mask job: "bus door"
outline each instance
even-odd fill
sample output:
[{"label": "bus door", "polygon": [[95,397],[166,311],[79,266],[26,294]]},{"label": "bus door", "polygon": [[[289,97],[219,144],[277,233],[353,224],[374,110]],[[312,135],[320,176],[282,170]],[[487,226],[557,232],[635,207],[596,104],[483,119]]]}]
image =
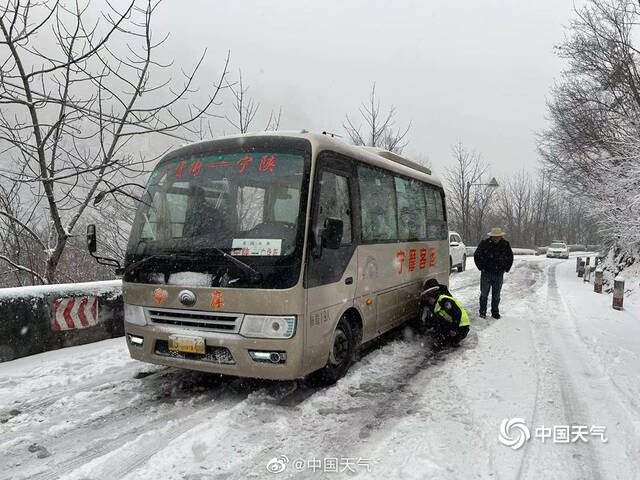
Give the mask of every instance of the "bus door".
[{"label": "bus door", "polygon": [[[353,217],[353,195],[355,191],[353,165],[348,161],[332,154],[324,153],[319,155],[314,179],[307,263],[305,274],[305,284],[307,291],[307,319],[308,323],[306,345],[310,358],[322,353],[331,337],[338,314],[353,303],[357,280],[357,258],[354,254],[356,246]],[[342,237],[338,248],[329,248],[322,244],[322,231],[332,222],[335,226],[336,220],[342,221]]]}]

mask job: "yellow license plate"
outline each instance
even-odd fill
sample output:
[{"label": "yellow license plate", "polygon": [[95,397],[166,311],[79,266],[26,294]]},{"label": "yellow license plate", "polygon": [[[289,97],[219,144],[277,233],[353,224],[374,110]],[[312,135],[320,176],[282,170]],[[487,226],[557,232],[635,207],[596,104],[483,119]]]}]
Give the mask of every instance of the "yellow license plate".
[{"label": "yellow license plate", "polygon": [[206,347],[204,338],[200,337],[183,336],[175,335],[170,335],[168,343],[170,351],[177,351],[185,353],[189,353],[206,354]]}]

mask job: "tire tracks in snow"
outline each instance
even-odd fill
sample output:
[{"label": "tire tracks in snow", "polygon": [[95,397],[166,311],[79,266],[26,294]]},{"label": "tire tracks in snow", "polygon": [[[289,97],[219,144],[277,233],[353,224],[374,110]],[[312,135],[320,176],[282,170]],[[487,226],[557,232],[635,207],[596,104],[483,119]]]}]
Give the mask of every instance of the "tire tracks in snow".
[{"label": "tire tracks in snow", "polygon": [[[550,321],[559,315],[559,296],[555,274],[558,263],[546,265],[544,273],[545,280],[531,296],[522,300],[534,311],[540,312],[535,318],[535,323],[529,324],[536,354],[536,393],[529,424],[532,428],[532,439],[525,447],[516,479],[538,478],[543,474],[553,474],[554,478],[601,478],[600,469],[591,444],[581,444],[571,443],[564,445],[554,443],[549,439],[544,443],[535,437],[535,428],[542,426],[588,424],[584,422],[584,411],[566,366],[558,353],[551,329]],[[563,467],[567,470],[559,472]]]},{"label": "tire tracks in snow", "polygon": [[[284,454],[291,458],[306,458],[310,452],[317,458],[326,457],[355,456],[355,450],[361,449],[375,433],[423,407],[417,403],[422,399],[413,391],[415,376],[422,375],[419,387],[424,388],[441,375],[444,360],[451,361],[462,348],[453,351],[436,353],[425,349],[417,340],[409,341],[404,340],[387,344],[371,358],[361,364],[337,385],[318,392],[293,409],[277,408],[276,414],[291,417],[284,432],[274,424],[263,426],[262,436],[274,440],[255,446],[256,453],[246,460],[242,468],[222,473],[228,479],[241,479],[253,477],[260,471],[264,471],[264,467],[271,458]],[[379,361],[384,360],[385,366],[390,358],[380,359],[384,356],[393,357],[395,368],[394,372],[381,371]],[[235,444],[246,443],[246,438],[232,438]],[[297,478],[305,478],[305,472],[291,474]],[[278,478],[293,478],[288,474],[281,474]],[[422,356],[410,354],[421,352]],[[397,361],[403,361],[403,365],[398,365]]]},{"label": "tire tracks in snow", "polygon": [[[444,374],[443,363],[459,361],[466,349],[474,348],[477,341],[477,332],[493,327],[495,320],[478,318],[473,313],[479,288],[478,279],[451,287],[471,313],[472,332],[462,348],[436,354],[424,346],[421,339],[392,339],[367,355],[335,386],[323,390],[303,389],[284,396],[270,390],[267,383],[246,382],[246,389],[225,398],[229,391],[228,384],[218,393],[215,387],[204,392],[205,401],[189,406],[174,405],[169,411],[145,423],[134,424],[130,421],[137,415],[144,416],[146,406],[170,405],[173,397],[151,397],[137,409],[120,409],[102,420],[111,427],[88,429],[67,435],[66,445],[82,443],[85,435],[92,435],[95,445],[61,461],[59,469],[36,478],[49,479],[70,474],[95,461],[95,471],[114,479],[143,472],[142,468],[156,455],[161,455],[170,442],[203,424],[221,428],[225,435],[215,440],[221,447],[233,441],[240,445],[256,445],[243,464],[219,475],[229,478],[247,478],[257,465],[262,474],[267,461],[288,449],[292,452],[312,450],[317,455],[339,451],[350,453],[355,448],[366,449],[370,437],[420,409],[430,409],[429,405],[419,404],[422,399],[412,390],[417,387],[423,389]],[[530,302],[522,295],[525,288],[535,288],[538,293],[543,287],[544,274],[538,261],[517,262],[512,274],[506,278],[503,303],[507,310]],[[189,378],[189,372],[162,370],[141,381],[143,393],[150,394],[160,388],[162,378]],[[539,368],[536,397],[534,408],[535,415],[544,405]],[[450,395],[463,401],[462,393],[448,380],[443,396]],[[47,399],[40,402],[25,403],[25,408],[50,408],[56,400]],[[473,412],[465,407],[457,420],[467,425]],[[488,441],[470,419],[479,441],[486,445]],[[109,388],[103,380],[91,383],[92,389]],[[258,419],[260,411],[275,421]],[[62,399],[70,392],[61,392],[53,396]],[[184,398],[193,396],[194,392],[186,389]],[[238,423],[243,425],[243,431],[234,431]],[[73,391],[86,391],[87,384]],[[117,375],[107,381],[118,382]],[[256,430],[263,438],[254,438]],[[394,367],[387,371],[383,369],[385,365]]]},{"label": "tire tracks in snow", "polygon": [[[560,295],[554,267],[549,281],[555,288],[550,293],[550,298],[564,314],[565,321],[562,326],[555,325],[556,333],[565,335],[566,341],[559,345],[557,341],[558,335],[551,336],[556,342],[556,351],[564,364],[571,381],[564,385],[574,387],[566,393],[570,400],[568,404],[569,411],[577,417],[570,419],[581,425],[602,424],[602,416],[609,419],[606,425],[609,436],[616,435],[617,449],[611,444],[607,445],[596,442],[589,442],[589,460],[594,470],[594,478],[614,478],[629,475],[630,478],[637,478],[640,472],[637,460],[640,444],[637,435],[637,427],[633,427],[638,417],[637,408],[629,400],[628,394],[621,389],[608,373],[600,358],[594,354],[591,346],[580,333],[578,326],[579,316],[564,297]],[[602,392],[606,392],[606,401],[597,398]],[[567,344],[571,344],[572,348],[570,353],[563,347]],[[605,447],[614,448],[614,452],[605,452]],[[577,395],[577,387],[587,395]],[[625,414],[610,415],[611,410]],[[629,468],[619,468],[627,462]],[[599,420],[593,417],[594,412],[599,415]],[[597,390],[597,397],[591,396]],[[611,393],[615,394],[619,398],[612,397]]]},{"label": "tire tracks in snow", "polygon": [[[32,428],[40,424],[23,425],[30,439],[49,448],[54,453],[49,459],[33,463],[27,462],[32,456],[24,458],[20,474],[25,478],[42,480],[58,478],[72,472],[77,468],[118,448],[124,443],[151,431],[159,430],[169,422],[176,422],[198,413],[204,403],[214,402],[224,397],[227,404],[242,400],[246,395],[231,393],[227,387],[232,378],[164,368],[147,374],[116,382],[111,377],[107,383],[89,382],[93,389],[85,387],[79,389],[90,402],[77,403],[69,402],[68,409],[78,409],[73,415],[87,417],[59,434],[50,432],[49,428]],[[62,416],[58,405],[51,398],[35,404],[41,408],[48,408],[47,417],[56,419],[56,415]],[[100,406],[117,404],[115,408],[108,409],[105,415],[94,416],[96,410],[100,411]],[[24,442],[14,445],[14,457],[18,458],[24,446]],[[18,473],[9,471],[10,476],[1,478],[12,478]],[[52,397],[62,399],[65,395],[55,395]],[[14,429],[14,434],[21,434],[20,429]],[[120,386],[119,390],[115,390],[115,382]]]},{"label": "tire tracks in snow", "polygon": [[[304,400],[294,411],[314,409],[325,418],[323,426],[328,422],[338,430],[344,425],[350,425],[347,433],[343,428],[341,437],[332,435],[308,448],[316,455],[334,456],[335,452],[352,452],[354,447],[366,445],[366,441],[375,434],[390,429],[393,424],[420,410],[427,414],[436,406],[422,403],[424,398],[413,391],[418,386],[423,390],[445,373],[444,369],[447,363],[461,361],[465,350],[475,348],[478,341],[478,333],[493,326],[496,321],[492,319],[479,319],[469,307],[472,327],[471,333],[461,347],[438,353],[431,351],[422,339],[399,339],[391,333],[392,342],[383,340],[383,345],[374,349],[350,370],[349,374],[335,386],[316,392]],[[543,278],[542,269],[536,264],[519,262],[508,280],[517,303],[522,301],[521,293],[523,286],[532,287]],[[250,465],[239,471],[228,472],[229,478],[245,478],[250,475],[255,475],[254,465],[265,465],[269,459],[285,453],[290,457],[298,445],[283,446],[280,441],[273,447],[263,446],[251,460]],[[464,305],[472,305],[471,298],[477,302],[479,291],[478,278],[460,285],[452,285],[453,294],[461,299]],[[488,437],[474,425],[472,410],[463,405],[454,420],[473,430],[476,437],[490,452]],[[293,423],[290,427],[291,436],[306,445],[309,438],[317,437],[317,425]],[[447,391],[437,397],[458,398],[462,403],[463,395],[453,382],[446,381],[442,387]],[[385,364],[392,363],[394,368],[388,372],[377,368],[379,358],[388,355]],[[471,287],[477,288],[477,293],[469,291]],[[491,466],[494,459],[490,458],[486,461]],[[278,478],[290,478],[281,474]],[[512,299],[504,303],[509,306]]]}]

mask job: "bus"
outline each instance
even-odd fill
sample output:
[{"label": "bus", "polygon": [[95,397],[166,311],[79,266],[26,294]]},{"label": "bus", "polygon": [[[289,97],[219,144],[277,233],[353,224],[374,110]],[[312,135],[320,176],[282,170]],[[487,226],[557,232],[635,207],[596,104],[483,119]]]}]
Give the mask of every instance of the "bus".
[{"label": "bus", "polygon": [[[386,150],[348,145],[328,134],[301,132],[280,132],[238,135],[186,145],[165,155],[151,173],[137,211],[126,252],[123,273],[124,324],[130,357],[144,362],[237,376],[282,380],[297,379],[311,374],[331,384],[346,373],[360,346],[418,316],[421,292],[428,278],[447,285],[450,271],[448,232],[444,193],[441,182],[426,168]],[[91,226],[87,241],[95,253],[95,226]]]}]

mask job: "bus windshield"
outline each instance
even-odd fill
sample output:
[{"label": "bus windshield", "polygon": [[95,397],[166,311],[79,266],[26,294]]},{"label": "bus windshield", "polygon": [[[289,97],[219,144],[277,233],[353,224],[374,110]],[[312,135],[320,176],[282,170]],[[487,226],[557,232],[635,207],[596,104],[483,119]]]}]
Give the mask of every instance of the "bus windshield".
[{"label": "bus windshield", "polygon": [[244,264],[274,265],[295,251],[299,231],[302,227],[299,221],[305,163],[304,154],[254,150],[177,159],[160,163],[153,171],[147,184],[147,192],[138,210],[126,254],[133,260],[144,256],[182,253],[196,259],[200,255],[200,265],[214,258],[219,265],[221,257],[233,256],[231,263]]}]

